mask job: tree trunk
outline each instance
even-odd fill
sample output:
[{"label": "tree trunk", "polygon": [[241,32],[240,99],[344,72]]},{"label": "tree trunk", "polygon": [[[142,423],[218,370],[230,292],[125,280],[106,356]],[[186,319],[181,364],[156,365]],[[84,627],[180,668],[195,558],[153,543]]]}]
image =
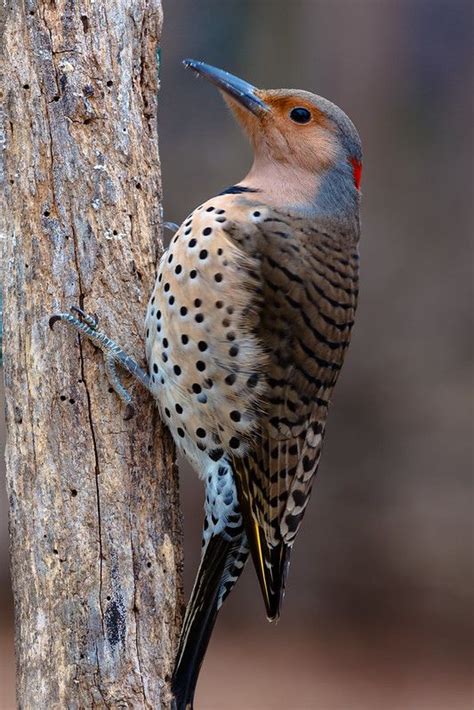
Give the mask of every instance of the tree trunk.
[{"label": "tree trunk", "polygon": [[99,314],[101,326],[130,353],[142,361],[142,324],[160,250],[161,192],[156,123],[158,78],[157,51],[162,19],[160,0],[20,0],[3,4],[0,12],[4,105],[1,116],[7,224],[3,230],[4,342],[7,428],[7,482],[9,498],[13,588],[15,597],[18,698],[20,708],[167,708],[168,684],[182,609],[180,519],[172,448],[148,393],[135,386],[136,418],[124,422],[124,407],[108,386],[101,353],[62,323],[49,331],[48,316],[82,302],[85,310]]}]

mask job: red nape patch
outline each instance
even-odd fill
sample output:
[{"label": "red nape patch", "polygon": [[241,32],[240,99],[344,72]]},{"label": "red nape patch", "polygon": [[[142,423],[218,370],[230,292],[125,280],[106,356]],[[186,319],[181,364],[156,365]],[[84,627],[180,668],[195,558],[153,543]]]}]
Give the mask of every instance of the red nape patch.
[{"label": "red nape patch", "polygon": [[350,158],[350,162],[352,165],[354,182],[357,189],[360,190],[361,177],[362,173],[362,163],[355,158]]}]

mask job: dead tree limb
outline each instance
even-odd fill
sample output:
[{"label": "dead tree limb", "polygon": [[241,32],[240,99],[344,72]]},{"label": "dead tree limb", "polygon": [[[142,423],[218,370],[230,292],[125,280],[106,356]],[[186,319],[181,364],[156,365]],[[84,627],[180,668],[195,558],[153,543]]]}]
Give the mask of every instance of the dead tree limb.
[{"label": "dead tree limb", "polygon": [[161,246],[161,190],[156,121],[158,79],[157,54],[162,18],[160,0],[105,0],[101,2],[57,0],[23,0],[2,5],[0,19],[3,75],[2,144],[6,224],[3,228],[4,344],[7,428],[7,480],[10,509],[11,552],[16,618],[18,701],[22,709],[118,707],[167,708],[167,686],[181,613],[181,535],[172,447],[148,395],[135,387],[136,417],[124,422],[122,404],[109,389],[100,352],[62,325],[49,332],[48,315],[78,303],[100,316],[102,326],[129,352],[142,361],[142,322]]}]

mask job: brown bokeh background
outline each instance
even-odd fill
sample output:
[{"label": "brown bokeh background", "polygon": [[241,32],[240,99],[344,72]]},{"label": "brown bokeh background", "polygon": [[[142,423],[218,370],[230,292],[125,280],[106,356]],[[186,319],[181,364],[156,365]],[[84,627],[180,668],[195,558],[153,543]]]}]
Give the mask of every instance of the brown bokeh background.
[{"label": "brown bokeh background", "polygon": [[[250,565],[222,611],[201,676],[196,705],[199,710],[467,710],[474,705],[471,682],[473,625],[472,620],[472,244],[472,52],[473,20],[471,3],[455,0],[164,0],[165,22],[161,57],[160,132],[166,219],[180,222],[195,205],[243,177],[251,154],[215,89],[184,71],[179,61],[188,55],[228,69],[261,86],[306,88],[328,97],[346,110],[359,128],[364,143],[362,268],[360,306],[351,349],[335,395],[320,473],[293,556],[282,619],[276,626],[269,626]],[[1,622],[0,710],[14,708],[11,605],[8,589],[6,502],[2,500],[0,538]],[[183,466],[181,481],[185,526],[186,584],[189,591],[198,558],[203,494],[197,478]]]}]

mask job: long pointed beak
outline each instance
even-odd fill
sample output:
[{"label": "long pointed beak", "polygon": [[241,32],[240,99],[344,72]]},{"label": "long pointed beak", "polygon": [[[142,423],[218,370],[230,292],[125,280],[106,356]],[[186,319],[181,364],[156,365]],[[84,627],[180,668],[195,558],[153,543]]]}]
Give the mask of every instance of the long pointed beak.
[{"label": "long pointed beak", "polygon": [[256,93],[258,90],[253,85],[225,71],[212,66],[200,61],[189,59],[182,61],[186,68],[190,68],[200,76],[204,77],[247,109],[256,115],[259,115],[270,110],[268,106]]}]

